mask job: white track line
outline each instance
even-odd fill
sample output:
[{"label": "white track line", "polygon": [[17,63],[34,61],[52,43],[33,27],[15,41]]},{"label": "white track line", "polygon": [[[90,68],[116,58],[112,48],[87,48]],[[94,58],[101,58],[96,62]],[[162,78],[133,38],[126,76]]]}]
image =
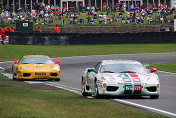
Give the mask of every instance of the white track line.
[{"label": "white track line", "polygon": [[47,82],[43,84],[50,86],[54,86],[54,87],[62,89],[67,90],[71,92],[73,92],[77,94],[81,95],[80,89],[70,87],[63,85],[56,83],[58,84],[51,82]]},{"label": "white track line", "polygon": [[119,102],[125,104],[137,107],[149,110],[153,112],[154,112],[164,115],[168,117],[176,117],[176,114],[174,113],[173,113],[166,111],[154,108],[143,105],[137,104],[132,102],[124,101],[126,100],[115,99],[111,99],[111,101]]},{"label": "white track line", "polygon": [[163,72],[164,73],[176,75],[176,73],[169,72],[165,71],[162,71],[158,70],[158,72]]}]

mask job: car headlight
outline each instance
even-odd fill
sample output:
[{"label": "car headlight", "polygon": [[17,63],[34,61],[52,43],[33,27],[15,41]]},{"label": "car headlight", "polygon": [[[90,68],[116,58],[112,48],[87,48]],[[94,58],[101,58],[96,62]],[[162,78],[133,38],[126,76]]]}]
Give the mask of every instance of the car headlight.
[{"label": "car headlight", "polygon": [[148,83],[158,83],[158,82],[157,78],[153,77],[149,77],[147,80]]},{"label": "car headlight", "polygon": [[55,66],[51,68],[51,70],[55,70],[59,71],[59,70],[58,66]]},{"label": "car headlight", "polygon": [[30,70],[28,67],[24,66],[23,65],[20,69],[26,70]]},{"label": "car headlight", "polygon": [[108,76],[102,76],[101,79],[105,81],[109,81],[110,79],[110,77]]}]

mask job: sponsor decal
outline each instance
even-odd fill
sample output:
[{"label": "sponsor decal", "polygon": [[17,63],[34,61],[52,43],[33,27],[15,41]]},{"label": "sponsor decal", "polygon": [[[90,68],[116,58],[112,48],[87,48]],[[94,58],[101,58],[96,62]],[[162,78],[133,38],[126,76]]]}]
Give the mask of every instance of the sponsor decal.
[{"label": "sponsor decal", "polygon": [[[125,81],[124,88],[124,94],[132,94],[132,90],[134,94],[141,94],[142,90],[141,80],[140,79],[136,73],[128,73],[130,74],[124,73],[120,73],[122,78],[123,78],[124,83]],[[134,87],[132,84],[134,81]]]},{"label": "sponsor decal", "polygon": [[[136,73],[131,73],[129,74],[132,78],[134,83],[134,94],[141,94],[142,90],[141,80],[140,79]],[[136,85],[136,83],[137,83],[137,84]]]},{"label": "sponsor decal", "polygon": [[132,84],[130,83],[126,83],[124,87],[125,87],[124,94],[132,94]]},{"label": "sponsor decal", "polygon": [[120,73],[121,77],[122,77],[124,82],[128,82],[129,83],[125,83],[124,86],[124,94],[132,94],[132,86],[130,76],[129,78],[128,74],[124,73]]},{"label": "sponsor decal", "polygon": [[142,65],[142,64],[136,61],[130,60],[104,60],[102,63],[102,65],[111,64],[137,64]]},{"label": "sponsor decal", "polygon": [[95,72],[94,72],[90,71],[92,72],[87,72],[87,84],[88,84],[92,83],[89,81],[91,81],[90,77],[91,78],[95,76]]},{"label": "sponsor decal", "polygon": [[142,85],[134,85],[134,94],[141,94],[142,89]]},{"label": "sponsor decal", "polygon": [[141,82],[139,78],[133,78],[134,83],[137,82]]},{"label": "sponsor decal", "polygon": [[35,72],[35,75],[39,75],[42,76],[47,74],[45,73],[39,73]]}]

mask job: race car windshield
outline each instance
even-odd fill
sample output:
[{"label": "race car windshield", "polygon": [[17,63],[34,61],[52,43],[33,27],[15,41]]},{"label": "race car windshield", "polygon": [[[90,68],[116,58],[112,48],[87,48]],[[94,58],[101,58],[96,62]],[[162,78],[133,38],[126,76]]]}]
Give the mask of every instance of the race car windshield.
[{"label": "race car windshield", "polygon": [[139,73],[148,74],[149,72],[143,65],[135,64],[130,64],[120,63],[118,64],[110,64],[102,65],[101,69],[100,70],[101,73],[107,72],[111,72],[112,74],[112,72],[115,73]]},{"label": "race car windshield", "polygon": [[22,61],[21,60],[21,64],[54,64],[54,62],[48,57],[24,57]]}]

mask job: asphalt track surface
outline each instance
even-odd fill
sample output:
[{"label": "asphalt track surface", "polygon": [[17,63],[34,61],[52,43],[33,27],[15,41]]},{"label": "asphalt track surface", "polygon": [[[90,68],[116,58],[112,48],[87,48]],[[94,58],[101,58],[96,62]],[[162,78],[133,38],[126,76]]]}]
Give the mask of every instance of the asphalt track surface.
[{"label": "asphalt track surface", "polygon": [[[82,90],[81,89],[81,77],[82,71],[86,68],[92,67],[98,62],[102,60],[111,59],[131,59],[136,60],[144,64],[150,64],[150,63],[154,64],[161,63],[172,62],[176,61],[176,53],[150,53],[146,54],[130,54],[110,55],[89,56],[68,57],[52,59],[55,61],[58,59],[61,61],[61,81],[57,82],[54,82],[54,84],[64,85],[64,86],[72,88],[78,91]],[[134,103],[147,106],[161,110],[162,110],[176,114],[176,74],[168,73],[159,71],[155,73],[159,76],[160,80],[161,91],[159,99],[149,99],[149,97],[131,97],[119,98],[117,99],[123,100]],[[12,62],[0,62],[0,69],[6,69],[4,70],[6,73],[10,73],[12,74],[11,70]],[[168,114],[168,117],[175,117],[173,116],[169,116]]]}]

